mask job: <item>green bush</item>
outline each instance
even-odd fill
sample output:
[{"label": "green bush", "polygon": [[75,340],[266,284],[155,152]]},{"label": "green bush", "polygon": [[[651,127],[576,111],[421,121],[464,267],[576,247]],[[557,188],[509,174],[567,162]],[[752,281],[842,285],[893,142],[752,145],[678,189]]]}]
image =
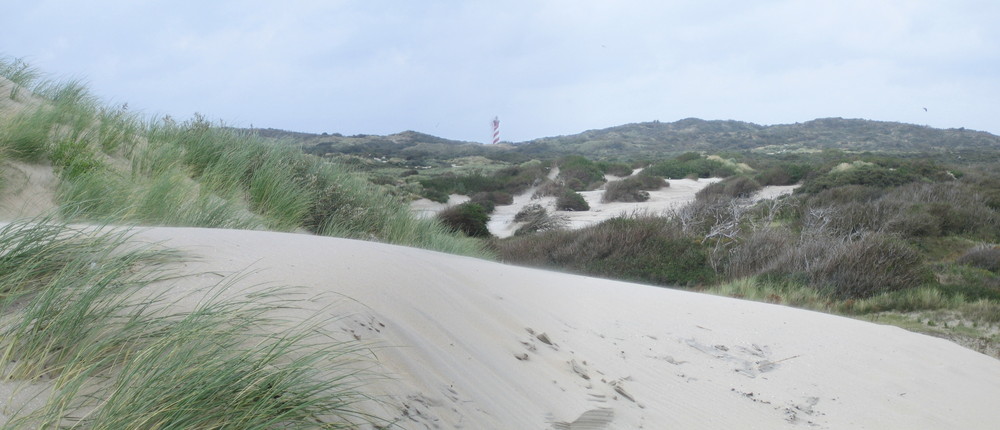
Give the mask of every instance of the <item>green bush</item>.
[{"label": "green bush", "polygon": [[777,186],[792,185],[801,182],[813,168],[809,164],[799,163],[781,162],[774,165],[772,165],[763,169],[758,172],[755,178],[757,182],[764,186]]},{"label": "green bush", "polygon": [[557,210],[568,211],[588,211],[590,208],[583,196],[576,192],[567,190],[557,198],[556,204]]},{"label": "green bush", "polygon": [[513,194],[521,193],[540,182],[547,175],[547,170],[541,162],[533,161],[516,166],[505,167],[489,175],[478,173],[459,175],[448,173],[433,177],[423,175],[417,180],[426,191],[447,195],[452,194],[470,195],[480,192],[494,192],[498,191]]},{"label": "green bush", "polygon": [[804,182],[797,192],[810,193],[817,193],[823,190],[848,185],[859,185],[880,188],[898,187],[913,182],[924,181],[943,180],[944,169],[912,164],[882,163],[886,165],[857,162],[850,167],[839,169],[832,169],[824,174],[809,178]]},{"label": "green bush", "polygon": [[594,189],[604,182],[604,175],[597,164],[580,156],[568,156],[559,160],[559,177],[568,188],[574,191],[581,191]]},{"label": "green bush", "polygon": [[442,223],[455,231],[461,232],[470,237],[491,237],[487,224],[490,218],[487,212],[481,205],[475,203],[467,202],[446,209],[438,213],[437,217]]},{"label": "green bush", "polygon": [[758,182],[751,178],[746,176],[730,176],[722,181],[711,184],[696,193],[696,199],[702,200],[719,197],[734,198],[748,198],[763,188]]},{"label": "green bush", "polygon": [[602,197],[602,202],[611,202],[615,201],[626,202],[642,202],[649,199],[649,194],[647,191],[657,190],[669,186],[669,183],[661,178],[645,174],[641,174],[616,181],[609,182]]},{"label": "green bush", "polygon": [[605,174],[621,177],[627,177],[631,175],[633,171],[632,167],[627,164],[618,162],[600,161],[596,163],[599,169]]},{"label": "green bush", "polygon": [[513,204],[513,196],[508,193],[500,191],[494,191],[492,192],[481,192],[474,194],[469,198],[471,202],[481,205],[488,213],[492,213],[497,205],[508,205]]},{"label": "green bush", "polygon": [[731,176],[737,173],[734,168],[720,161],[706,158],[696,153],[687,153],[674,159],[656,163],[643,170],[643,173],[651,175],[663,177],[669,179],[681,179],[689,177],[707,178],[710,177],[726,177]]},{"label": "green bush", "polygon": [[426,198],[432,201],[440,203],[448,203],[450,196],[448,193],[435,189],[431,189],[421,188],[421,197]]}]

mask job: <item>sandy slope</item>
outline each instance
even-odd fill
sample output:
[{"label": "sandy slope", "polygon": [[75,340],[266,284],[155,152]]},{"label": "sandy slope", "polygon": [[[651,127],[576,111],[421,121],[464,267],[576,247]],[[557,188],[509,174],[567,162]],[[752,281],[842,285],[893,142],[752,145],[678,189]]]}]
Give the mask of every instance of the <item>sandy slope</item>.
[{"label": "sandy slope", "polygon": [[1000,397],[1000,361],[945,341],[891,327],[773,305],[524,268],[391,245],[293,234],[205,229],[154,228],[139,237],[184,249],[201,258],[183,270],[204,274],[173,287],[178,293],[217,282],[221,275],[252,269],[254,272],[226,293],[237,295],[266,283],[303,286],[312,292],[326,294],[315,306],[333,305],[325,312],[344,316],[331,329],[377,345],[378,371],[393,378],[373,382],[368,388],[387,403],[370,406],[375,414],[392,419],[403,429],[479,429],[856,428],[887,429],[994,428],[1000,417],[995,401]]}]

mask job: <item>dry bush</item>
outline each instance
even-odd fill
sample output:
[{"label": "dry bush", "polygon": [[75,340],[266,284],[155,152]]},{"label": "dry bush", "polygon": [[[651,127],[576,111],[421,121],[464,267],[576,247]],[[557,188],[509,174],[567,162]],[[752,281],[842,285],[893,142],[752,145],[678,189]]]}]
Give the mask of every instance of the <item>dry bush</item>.
[{"label": "dry bush", "polygon": [[830,220],[828,226],[830,234],[841,236],[849,236],[866,232],[876,232],[883,231],[887,224],[900,213],[901,209],[896,203],[882,200],[865,203],[853,201],[831,207],[835,214]]},{"label": "dry bush", "polygon": [[824,260],[810,272],[813,284],[819,288],[829,290],[833,296],[844,299],[855,299],[871,297],[877,294],[920,286],[931,281],[933,276],[929,269],[924,266],[922,257],[919,252],[897,239],[881,234],[866,234],[856,240],[844,241],[829,249]]},{"label": "dry bush", "polygon": [[613,181],[607,184],[605,192],[602,197],[602,202],[643,202],[649,200],[649,193],[646,191],[657,190],[669,186],[669,183],[662,178],[646,175],[638,175],[617,181]]},{"label": "dry bush", "polygon": [[902,241],[889,235],[877,233],[863,233],[850,238],[819,234],[803,235],[798,242],[779,255],[769,264],[765,264],[758,274],[776,281],[784,280],[807,285],[838,299],[862,299],[886,292],[906,289],[933,283],[934,278],[919,252]]},{"label": "dry bush", "polygon": [[[950,182],[952,183],[918,184],[910,184],[891,191],[883,200],[889,200],[908,207],[910,212],[925,213],[937,219],[937,225],[941,235],[967,235],[995,239],[1000,238],[1000,213],[991,207],[976,187],[968,184]],[[924,233],[924,230],[917,229],[916,233]]]},{"label": "dry bush", "polygon": [[684,233],[688,235],[705,239],[722,237],[734,239],[740,230],[740,225],[749,211],[750,207],[743,204],[738,200],[723,198],[715,198],[704,200],[696,200],[685,206],[667,212],[668,217],[676,221]]},{"label": "dry bush", "polygon": [[711,199],[719,197],[738,198],[748,198],[761,189],[763,187],[755,180],[746,176],[732,176],[722,181],[714,183],[704,188],[696,193],[696,199],[702,200]]},{"label": "dry bush", "polygon": [[912,208],[900,212],[887,221],[885,227],[888,232],[900,235],[903,237],[935,237],[941,235],[941,225],[940,221],[937,217],[918,208]]},{"label": "dry bush", "polygon": [[568,220],[565,216],[549,214],[545,208],[537,204],[530,204],[521,209],[514,217],[514,222],[523,222],[524,224],[515,231],[514,235],[519,236],[537,232],[560,230],[566,227]]},{"label": "dry bush", "polygon": [[1000,247],[993,245],[983,245],[972,248],[957,259],[955,263],[962,264],[981,269],[987,270],[994,273],[1000,273]]},{"label": "dry bush", "polygon": [[549,196],[557,196],[563,193],[567,188],[560,183],[552,180],[547,179],[541,183],[533,194],[531,199],[536,199]]},{"label": "dry bush", "polygon": [[726,276],[732,279],[755,275],[766,271],[779,261],[781,256],[793,248],[796,239],[792,233],[786,229],[766,227],[755,231],[730,250],[724,267]]}]

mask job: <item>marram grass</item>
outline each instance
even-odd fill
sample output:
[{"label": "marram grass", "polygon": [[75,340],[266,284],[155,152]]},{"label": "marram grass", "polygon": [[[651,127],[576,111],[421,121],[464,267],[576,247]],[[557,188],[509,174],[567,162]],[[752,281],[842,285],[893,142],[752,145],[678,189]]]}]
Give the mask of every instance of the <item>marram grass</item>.
[{"label": "marram grass", "polygon": [[42,102],[40,106],[28,108],[9,117],[0,117],[0,154],[27,163],[51,163],[61,179],[57,200],[63,220],[144,225],[163,225],[301,231],[384,242],[481,257],[490,257],[483,243],[449,231],[435,221],[419,220],[408,211],[408,205],[346,168],[307,154],[285,142],[271,142],[248,132],[213,124],[200,115],[182,124],[170,119],[144,120],[124,106],[105,107],[78,81],[63,83],[41,79],[39,74],[19,60],[0,59],[0,75],[14,80],[18,89],[32,92]]},{"label": "marram grass", "polygon": [[[302,305],[293,290],[273,287],[246,297],[222,297],[232,279],[210,291],[194,292],[204,296],[191,311],[167,300],[162,287],[170,282],[169,264],[180,255],[153,245],[137,246],[128,230],[101,228],[79,229],[49,222],[25,222],[0,228],[2,305],[0,309],[0,377],[33,386],[43,382],[50,385],[41,408],[3,411],[12,418],[2,428],[17,429],[58,428],[105,429],[229,429],[346,428],[353,422],[375,420],[357,411],[357,403],[367,399],[359,390],[372,375],[365,373],[364,344],[337,341],[323,330],[323,319],[292,321],[272,317],[275,310]],[[160,288],[148,289],[155,282]]]}]

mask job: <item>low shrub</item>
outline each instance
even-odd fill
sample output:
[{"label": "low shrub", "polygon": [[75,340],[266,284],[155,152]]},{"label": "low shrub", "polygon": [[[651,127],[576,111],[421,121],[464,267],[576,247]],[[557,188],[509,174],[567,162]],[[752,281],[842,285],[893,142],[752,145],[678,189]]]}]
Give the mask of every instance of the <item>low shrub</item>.
[{"label": "low shrub", "polygon": [[956,263],[986,270],[1000,275],[1000,247],[993,245],[976,246],[969,250],[957,259]]},{"label": "low shrub", "polygon": [[631,175],[633,171],[632,167],[627,164],[618,162],[612,162],[602,161],[596,163],[599,169],[605,174],[621,177],[627,177]]},{"label": "low shrub", "polygon": [[470,197],[470,201],[478,204],[484,207],[488,213],[492,213],[497,205],[508,205],[513,204],[513,196],[508,193],[500,191],[494,191],[492,192],[482,192],[474,194]]},{"label": "low shrub", "polygon": [[440,203],[448,203],[450,196],[448,193],[435,189],[421,188],[420,196],[429,200]]},{"label": "low shrub", "polygon": [[564,193],[568,189],[560,183],[552,180],[545,179],[538,187],[532,196],[533,199],[550,196],[558,196]]},{"label": "low shrub", "polygon": [[643,202],[649,200],[649,193],[646,191],[657,190],[670,185],[662,178],[641,174],[635,176],[629,177],[622,180],[609,182],[602,197],[602,202],[611,202],[615,201],[624,202]]},{"label": "low shrub", "polygon": [[557,210],[568,211],[588,211],[590,208],[583,196],[576,192],[567,190],[557,198],[556,204]]},{"label": "low shrub", "polygon": [[778,186],[793,185],[803,180],[812,169],[808,164],[783,162],[763,169],[755,176],[755,180],[763,186]]},{"label": "low shrub", "polygon": [[769,271],[776,262],[780,261],[780,257],[794,247],[796,238],[788,229],[766,227],[765,228],[753,231],[749,236],[731,249],[723,267],[727,278],[736,279],[750,276]]},{"label": "low shrub", "polygon": [[697,153],[686,153],[674,159],[656,163],[643,170],[643,173],[670,179],[680,179],[689,177],[693,178],[724,177],[732,176],[737,173],[735,168],[721,161],[713,159],[709,159]]},{"label": "low shrub", "polygon": [[661,217],[637,215],[612,219],[597,225],[577,230],[552,231],[531,235],[510,237],[496,242],[498,257],[506,261],[534,266],[557,268],[585,274],[662,285],[694,285],[708,283],[714,279],[714,273],[707,264],[707,252],[698,241],[683,235],[677,225]]},{"label": "low shrub", "polygon": [[514,235],[519,236],[539,232],[558,230],[564,229],[568,221],[564,216],[549,214],[545,208],[538,204],[530,204],[521,209],[514,217],[515,222],[525,223],[515,231]]},{"label": "low shrub", "polygon": [[814,284],[823,288],[829,288],[835,297],[846,299],[866,298],[880,293],[916,287],[931,282],[933,277],[930,271],[923,263],[923,259],[918,252],[901,241],[884,235],[871,234],[854,241],[844,242],[830,250],[825,260],[812,273]]},{"label": "low shrub", "polygon": [[882,188],[896,187],[924,179],[918,172],[910,169],[900,169],[871,163],[857,162],[848,167],[842,168],[835,168],[826,173],[806,180],[800,188],[800,192],[809,193],[817,193],[823,190],[846,185],[861,185]]},{"label": "low shrub", "polygon": [[480,205],[476,203],[467,202],[445,209],[437,214],[437,218],[445,225],[455,231],[461,232],[470,237],[487,237],[491,236],[487,226],[490,218],[486,210]]},{"label": "low shrub", "polygon": [[604,174],[597,164],[581,156],[568,156],[559,160],[559,174],[558,178],[563,181],[565,186],[574,191],[592,190],[604,183]]},{"label": "low shrub", "polygon": [[763,188],[758,182],[751,178],[746,176],[732,176],[722,181],[711,184],[696,193],[696,199],[710,199],[718,197],[739,198],[748,198]]}]

